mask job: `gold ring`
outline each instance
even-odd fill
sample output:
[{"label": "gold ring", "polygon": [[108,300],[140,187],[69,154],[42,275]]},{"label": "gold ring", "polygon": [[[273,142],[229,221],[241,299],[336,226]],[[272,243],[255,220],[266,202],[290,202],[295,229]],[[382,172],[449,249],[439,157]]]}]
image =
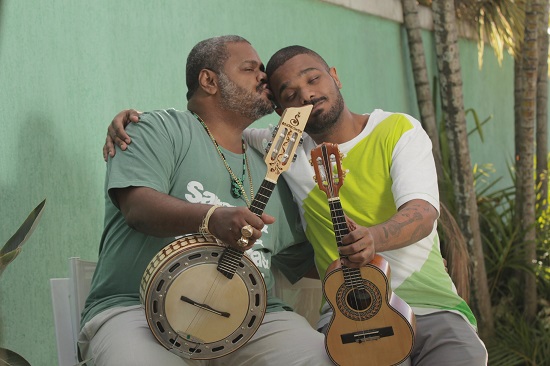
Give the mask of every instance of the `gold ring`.
[{"label": "gold ring", "polygon": [[247,246],[248,244],[248,239],[243,237],[241,237],[237,242],[238,245],[243,248]]},{"label": "gold ring", "polygon": [[249,238],[251,237],[253,233],[253,229],[251,225],[246,225],[241,228],[241,233],[244,238]]}]

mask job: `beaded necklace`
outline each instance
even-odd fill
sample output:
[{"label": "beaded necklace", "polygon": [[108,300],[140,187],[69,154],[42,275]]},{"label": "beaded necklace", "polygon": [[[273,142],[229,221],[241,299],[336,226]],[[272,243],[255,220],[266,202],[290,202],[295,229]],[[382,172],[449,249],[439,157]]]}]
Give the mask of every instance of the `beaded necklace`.
[{"label": "beaded necklace", "polygon": [[[242,178],[240,179],[235,175],[227,162],[225,157],[221,150],[219,145],[205,123],[200,116],[199,116],[194,112],[190,111],[201,124],[207,133],[216,148],[216,150],[222,161],[231,178],[231,193],[234,198],[243,198],[249,208],[254,194],[254,189],[247,156],[246,153],[246,146],[244,140],[242,140],[243,160],[243,167]],[[248,173],[250,192],[250,200],[248,197],[243,184],[247,171]]]}]

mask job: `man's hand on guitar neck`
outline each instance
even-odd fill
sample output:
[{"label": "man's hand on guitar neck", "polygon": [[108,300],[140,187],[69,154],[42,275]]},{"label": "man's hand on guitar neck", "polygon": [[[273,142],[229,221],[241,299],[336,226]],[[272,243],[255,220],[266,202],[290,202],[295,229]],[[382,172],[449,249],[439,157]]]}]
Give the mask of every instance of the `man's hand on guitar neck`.
[{"label": "man's hand on guitar neck", "polygon": [[106,139],[103,149],[103,157],[106,162],[109,156],[114,157],[116,152],[115,149],[115,145],[117,145],[124,151],[131,142],[131,139],[125,130],[126,126],[130,123],[137,123],[139,119],[139,115],[143,113],[133,109],[128,109],[120,112],[115,116],[108,128]]},{"label": "man's hand on guitar neck", "polygon": [[[374,240],[368,228],[357,225],[353,220],[346,216],[346,220],[350,233],[342,237],[342,244],[345,245],[338,248],[341,258],[341,264],[350,268],[359,268],[366,265],[372,261],[376,253],[374,242]],[[329,271],[334,264],[334,263],[329,267]]]},{"label": "man's hand on guitar neck", "polygon": [[347,257],[342,259],[342,264],[351,268],[358,268],[367,264],[373,259],[376,252],[382,252],[401,248],[409,245],[427,236],[432,230],[435,222],[438,216],[438,212],[429,202],[419,199],[414,199],[407,202],[400,207],[397,213],[392,216],[389,220],[371,227],[366,227],[358,225],[347,218],[350,233],[342,237],[343,246],[339,247],[340,256]]}]

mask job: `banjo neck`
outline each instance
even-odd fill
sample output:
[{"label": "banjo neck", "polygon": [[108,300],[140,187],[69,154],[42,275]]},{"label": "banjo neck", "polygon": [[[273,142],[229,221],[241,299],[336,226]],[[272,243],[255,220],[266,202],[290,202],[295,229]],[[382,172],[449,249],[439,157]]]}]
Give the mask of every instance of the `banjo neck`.
[{"label": "banjo neck", "polygon": [[[245,252],[229,247],[228,247],[223,253],[218,263],[217,270],[227,278],[232,279]],[[256,216],[261,216],[273,191],[276,184],[276,181],[271,181],[266,177],[263,181],[258,191],[251,204],[250,209]]]},{"label": "banjo neck", "polygon": [[[269,142],[265,152],[264,160],[267,166],[267,172],[265,177],[249,208],[256,216],[261,216],[272,193],[278,178],[284,171],[288,170],[291,164],[296,158],[295,152],[302,141],[302,134],[312,109],[312,104],[300,107],[292,107],[285,109],[281,116],[280,122],[273,132],[271,141]],[[244,252],[228,246],[222,255],[217,266],[217,270],[229,279],[233,278]]]}]

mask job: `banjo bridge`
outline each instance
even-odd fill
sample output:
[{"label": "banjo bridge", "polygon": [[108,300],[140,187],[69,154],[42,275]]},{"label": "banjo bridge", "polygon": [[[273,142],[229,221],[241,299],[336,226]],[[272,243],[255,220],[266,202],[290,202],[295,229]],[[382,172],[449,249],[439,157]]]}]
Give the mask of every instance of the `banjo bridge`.
[{"label": "banjo bridge", "polygon": [[219,311],[213,308],[206,304],[204,304],[198,303],[191,299],[187,297],[181,295],[180,300],[204,310],[208,311],[220,316],[228,318],[230,317],[230,313],[229,312],[225,312]]}]

